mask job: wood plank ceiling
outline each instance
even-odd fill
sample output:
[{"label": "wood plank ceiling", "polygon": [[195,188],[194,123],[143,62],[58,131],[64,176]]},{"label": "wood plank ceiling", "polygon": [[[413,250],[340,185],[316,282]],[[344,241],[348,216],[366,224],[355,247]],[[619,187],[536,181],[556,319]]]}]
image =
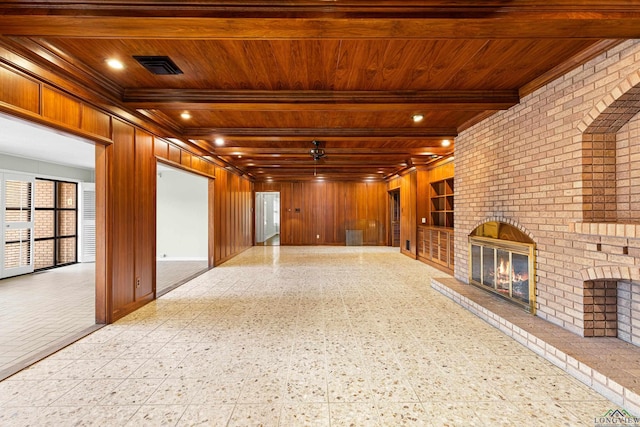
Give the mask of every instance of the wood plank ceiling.
[{"label": "wood plank ceiling", "polygon": [[[249,0],[203,1],[16,1],[0,2],[1,45],[85,85],[133,116],[153,121],[163,137],[175,138],[198,154],[209,156],[256,180],[381,180],[416,166],[427,165],[454,152],[456,134],[497,111],[517,104],[520,98],[624,39],[640,37],[640,1],[503,0],[454,2],[437,0],[255,1]],[[132,57],[141,55],[170,57],[183,73],[176,75],[153,75]],[[313,140],[319,141],[327,156],[315,161],[309,153]],[[122,61],[124,70],[109,69],[105,60],[113,58]],[[425,118],[419,123],[411,119],[417,113]]]}]

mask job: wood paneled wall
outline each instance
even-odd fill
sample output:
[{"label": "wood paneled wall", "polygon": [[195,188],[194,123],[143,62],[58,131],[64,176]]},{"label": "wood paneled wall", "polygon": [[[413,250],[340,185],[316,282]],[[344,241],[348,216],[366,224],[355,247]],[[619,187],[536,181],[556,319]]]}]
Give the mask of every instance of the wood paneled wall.
[{"label": "wood paneled wall", "polygon": [[280,191],[281,206],[280,243],[284,245],[346,245],[346,230],[363,230],[363,245],[387,245],[388,209],[388,198],[385,183],[331,182],[280,182],[270,183],[263,182],[255,184],[255,191]]},{"label": "wood paneled wall", "polygon": [[252,246],[253,227],[252,210],[253,204],[252,197],[253,187],[252,183],[222,168],[215,167],[215,179],[214,202],[215,207],[214,218],[214,243],[215,247],[214,264],[218,265],[239,253]]},{"label": "wood paneled wall", "polygon": [[89,139],[96,142],[96,322],[111,323],[155,298],[156,180],[156,165],[158,159],[209,178],[210,223],[208,236],[210,251],[210,267],[224,262],[252,245],[252,199],[253,183],[182,148],[156,137],[138,125],[96,107],[88,100],[81,100],[63,90],[12,67],[9,62],[10,55],[0,50],[6,62],[0,64],[0,110],[8,113]]},{"label": "wood paneled wall", "polygon": [[414,170],[408,173],[390,180],[387,185],[388,190],[400,189],[400,247],[401,253],[414,258],[417,258],[417,248],[416,244],[417,236],[417,171]]},{"label": "wood paneled wall", "polygon": [[[445,159],[443,163],[437,164],[428,169],[414,170],[408,173],[390,180],[387,186],[388,190],[400,189],[401,221],[401,229],[400,233],[401,243],[401,252],[413,258],[417,258],[417,225],[422,222],[422,218],[425,218],[427,224],[429,224],[430,211],[430,183],[454,176],[454,163]],[[409,243],[407,249],[407,240]]]},{"label": "wood paneled wall", "polygon": [[[112,136],[114,143],[108,146],[107,151],[111,156],[110,169],[107,173],[107,186],[112,189],[112,204],[104,207],[111,222],[111,248],[107,247],[110,254],[112,275],[110,320],[115,320],[129,313],[154,298],[155,278],[155,210],[156,166],[153,154],[153,136],[118,119],[114,119]],[[108,231],[99,230],[107,224],[97,224],[97,236],[104,236]]]}]

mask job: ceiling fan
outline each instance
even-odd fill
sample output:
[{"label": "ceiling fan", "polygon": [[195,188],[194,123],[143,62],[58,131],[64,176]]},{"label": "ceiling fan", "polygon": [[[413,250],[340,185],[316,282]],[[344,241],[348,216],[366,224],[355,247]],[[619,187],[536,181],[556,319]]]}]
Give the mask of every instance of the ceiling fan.
[{"label": "ceiling fan", "polygon": [[314,145],[314,148],[310,149],[309,153],[312,157],[314,161],[317,161],[326,156],[324,149],[320,147],[321,142],[319,141],[314,140],[310,142]]},{"label": "ceiling fan", "polygon": [[318,176],[317,175],[316,165],[319,160],[326,157],[326,154],[323,148],[320,147],[320,141],[319,141],[314,140],[310,142],[314,145],[314,148],[310,149],[309,153],[313,159],[314,161],[314,176]]}]

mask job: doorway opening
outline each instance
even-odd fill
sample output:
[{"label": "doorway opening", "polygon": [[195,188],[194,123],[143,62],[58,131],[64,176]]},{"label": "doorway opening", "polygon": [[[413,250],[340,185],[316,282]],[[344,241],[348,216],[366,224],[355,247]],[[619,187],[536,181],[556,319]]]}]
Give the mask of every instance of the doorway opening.
[{"label": "doorway opening", "polygon": [[208,198],[208,178],[163,164],[157,164],[156,211],[156,297],[164,294],[200,274],[208,270],[208,217],[209,213]]},{"label": "doorway opening", "polygon": [[[90,212],[95,218],[95,199],[83,198],[84,186],[93,186],[95,181],[95,145],[90,141],[7,115],[0,115],[0,187],[0,219],[3,223],[0,248],[0,345],[7,349],[0,363],[0,380],[7,377],[97,329],[95,309],[95,224],[84,220]],[[81,255],[94,253],[93,258]]]},{"label": "doorway opening", "polygon": [[271,246],[280,246],[280,192],[256,192],[255,225],[256,245]]},{"label": "doorway opening", "polygon": [[400,189],[389,191],[390,223],[389,231],[390,235],[389,238],[390,246],[395,247],[400,247],[400,217],[401,219],[400,210]]}]

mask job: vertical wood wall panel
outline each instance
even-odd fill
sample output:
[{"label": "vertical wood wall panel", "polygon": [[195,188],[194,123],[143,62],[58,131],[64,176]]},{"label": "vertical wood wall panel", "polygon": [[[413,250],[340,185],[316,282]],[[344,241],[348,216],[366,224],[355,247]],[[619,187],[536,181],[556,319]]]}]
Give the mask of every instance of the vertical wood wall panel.
[{"label": "vertical wood wall panel", "polygon": [[216,167],[213,193],[214,213],[214,264],[218,265],[252,246],[253,229],[252,222],[253,218],[251,210],[252,204],[253,186],[251,182],[220,167]]},{"label": "vertical wood wall panel", "polygon": [[[416,202],[417,172],[413,171],[401,177],[400,195],[401,215],[401,228],[400,232],[401,238],[401,252],[412,257],[417,257],[417,234],[416,211],[417,206]],[[409,247],[407,250],[407,240],[409,243]]]},{"label": "vertical wood wall panel", "polygon": [[95,313],[96,323],[102,324],[111,322],[111,311],[112,258],[111,254],[112,242],[111,226],[112,222],[112,200],[113,196],[109,182],[109,172],[112,158],[113,146],[95,145],[96,207],[96,235],[100,244],[96,244],[95,281]]},{"label": "vertical wood wall panel", "polygon": [[40,84],[27,77],[26,77],[15,71],[7,69],[0,65],[0,102],[10,105],[34,114],[39,114],[40,106]]},{"label": "vertical wood wall panel", "polygon": [[83,104],[81,111],[81,129],[93,134],[101,136],[105,138],[110,138],[111,132],[111,117],[108,115],[102,112]]},{"label": "vertical wood wall panel", "polygon": [[208,181],[208,252],[208,267],[211,268],[215,266],[215,256],[216,240],[217,234],[215,230],[215,222],[218,214],[216,213],[215,204],[215,179],[210,178]]},{"label": "vertical wood wall panel", "polygon": [[134,128],[118,120],[114,120],[113,127],[113,136],[114,144],[110,147],[113,151],[113,157],[109,184],[113,191],[112,242],[113,273],[112,278],[112,310],[116,317],[121,317],[119,311],[124,310],[126,306],[134,301],[134,288],[135,260],[134,253],[135,229],[134,214],[135,192],[134,167],[135,155]]},{"label": "vertical wood wall panel", "polygon": [[81,102],[59,92],[43,86],[42,93],[42,117],[67,125],[72,128],[81,129]]},{"label": "vertical wood wall panel", "polygon": [[155,278],[156,252],[155,248],[156,236],[155,224],[156,220],[156,164],[153,146],[153,135],[136,128],[135,135],[135,230],[136,234],[135,245],[135,301],[153,297]]}]

